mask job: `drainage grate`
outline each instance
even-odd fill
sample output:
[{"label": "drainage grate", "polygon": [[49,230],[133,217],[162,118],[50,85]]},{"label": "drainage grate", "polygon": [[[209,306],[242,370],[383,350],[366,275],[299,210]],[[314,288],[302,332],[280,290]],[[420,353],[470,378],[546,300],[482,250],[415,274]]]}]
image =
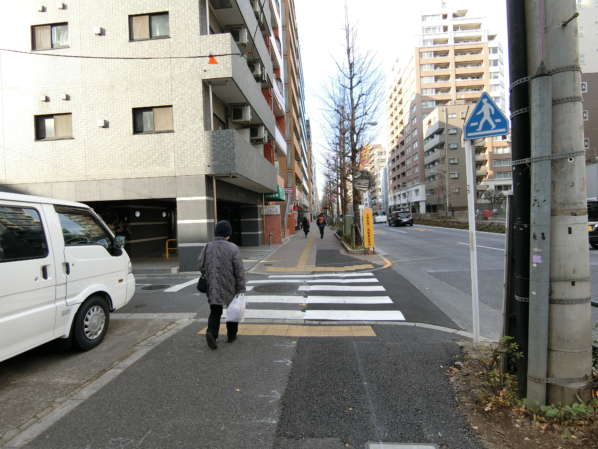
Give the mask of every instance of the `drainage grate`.
[{"label": "drainage grate", "polygon": [[171,285],[157,284],[152,284],[154,285],[149,285],[142,287],[142,290],[159,290],[168,288]]}]

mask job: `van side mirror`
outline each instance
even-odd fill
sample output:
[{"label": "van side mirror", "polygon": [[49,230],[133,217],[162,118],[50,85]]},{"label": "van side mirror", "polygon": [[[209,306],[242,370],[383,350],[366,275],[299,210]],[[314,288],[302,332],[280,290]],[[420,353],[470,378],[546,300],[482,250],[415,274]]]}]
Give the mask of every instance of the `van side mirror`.
[{"label": "van side mirror", "polygon": [[114,240],[114,247],[119,249],[124,247],[125,245],[126,240],[125,236],[119,235],[120,236],[116,236]]}]

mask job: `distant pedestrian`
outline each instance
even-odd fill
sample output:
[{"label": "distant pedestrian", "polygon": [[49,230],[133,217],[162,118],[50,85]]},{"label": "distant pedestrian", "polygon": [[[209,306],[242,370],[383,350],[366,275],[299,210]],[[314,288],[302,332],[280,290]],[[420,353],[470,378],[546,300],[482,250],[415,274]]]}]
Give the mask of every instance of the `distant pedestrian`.
[{"label": "distant pedestrian", "polygon": [[[235,296],[244,292],[246,282],[244,268],[239,249],[235,244],[229,241],[232,231],[231,223],[224,220],[218,222],[215,228],[215,239],[206,245],[199,256],[200,270],[206,276],[208,287],[207,295],[210,308],[210,312],[206,334],[207,345],[212,349],[217,349],[217,340],[219,332],[220,322],[224,306],[229,306]],[[236,339],[238,330],[238,322],[226,322],[228,340],[230,344]]]},{"label": "distant pedestrian", "polygon": [[305,238],[307,238],[310,230],[310,224],[308,218],[305,216],[302,221],[301,223],[301,227],[305,234]]},{"label": "distant pedestrian", "polygon": [[316,223],[319,229],[321,238],[322,240],[324,235],[324,230],[327,224],[323,214],[320,214],[317,219]]}]

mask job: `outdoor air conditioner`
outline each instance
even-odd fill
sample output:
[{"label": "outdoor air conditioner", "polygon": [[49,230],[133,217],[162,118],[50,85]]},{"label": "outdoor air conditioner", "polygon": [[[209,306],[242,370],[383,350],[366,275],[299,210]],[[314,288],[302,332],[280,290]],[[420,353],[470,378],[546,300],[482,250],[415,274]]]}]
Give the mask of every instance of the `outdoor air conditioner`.
[{"label": "outdoor air conditioner", "polygon": [[260,125],[256,126],[252,126],[250,129],[250,139],[253,144],[261,144],[266,142],[267,136],[266,130],[264,125]]},{"label": "outdoor air conditioner", "polygon": [[260,0],[251,0],[252,8],[254,12],[258,18],[260,17],[261,13]]},{"label": "outdoor air conditioner", "polygon": [[249,43],[249,33],[247,29],[248,28],[242,27],[240,28],[236,28],[231,30],[231,34],[233,37],[238,46],[243,47],[248,45]]},{"label": "outdoor air conditioner", "polygon": [[262,81],[264,76],[264,68],[262,64],[258,62],[256,62],[251,66],[251,70],[254,77],[257,81]]},{"label": "outdoor air conditioner", "polygon": [[251,121],[251,110],[249,105],[238,105],[232,107],[231,116],[231,120],[236,123],[247,123]]}]

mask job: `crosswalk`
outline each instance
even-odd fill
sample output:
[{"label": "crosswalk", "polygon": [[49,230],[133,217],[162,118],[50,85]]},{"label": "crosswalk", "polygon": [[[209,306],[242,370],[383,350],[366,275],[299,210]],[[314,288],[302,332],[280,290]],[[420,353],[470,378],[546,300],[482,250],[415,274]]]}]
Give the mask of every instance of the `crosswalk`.
[{"label": "crosswalk", "polygon": [[[373,273],[331,273],[327,274],[299,275],[271,275],[266,279],[248,280],[248,291],[246,295],[247,305],[245,319],[325,321],[404,321],[405,317],[395,304]],[[295,290],[295,294],[288,294],[289,289]],[[279,285],[281,294],[275,291]]]}]

